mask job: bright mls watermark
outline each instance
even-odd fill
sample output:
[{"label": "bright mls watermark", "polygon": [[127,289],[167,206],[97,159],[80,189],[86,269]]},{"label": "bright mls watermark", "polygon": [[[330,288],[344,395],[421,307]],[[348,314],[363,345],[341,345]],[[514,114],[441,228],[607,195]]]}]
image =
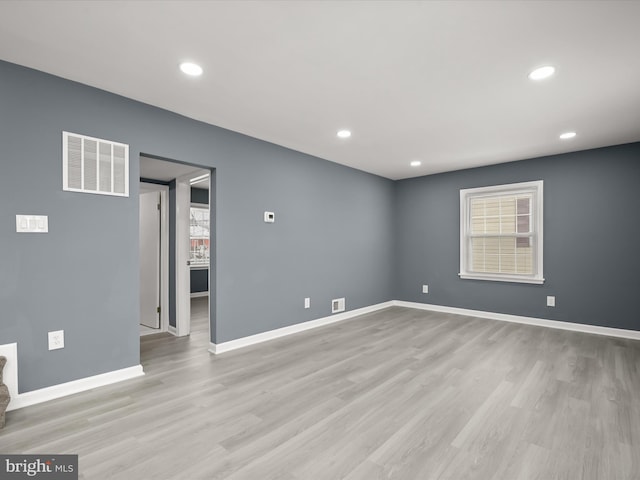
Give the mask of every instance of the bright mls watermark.
[{"label": "bright mls watermark", "polygon": [[78,455],[6,455],[0,454],[0,480],[40,479],[57,480],[78,480]]}]

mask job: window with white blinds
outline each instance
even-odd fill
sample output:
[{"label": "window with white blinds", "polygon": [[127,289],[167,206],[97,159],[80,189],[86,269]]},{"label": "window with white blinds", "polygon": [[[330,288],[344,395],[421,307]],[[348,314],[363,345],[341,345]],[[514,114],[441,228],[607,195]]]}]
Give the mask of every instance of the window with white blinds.
[{"label": "window with white blinds", "polygon": [[128,145],[67,132],[63,132],[63,190],[77,192],[121,196],[129,196],[129,164]]},{"label": "window with white blinds", "polygon": [[460,255],[460,278],[531,283],[543,283],[543,181],[535,181],[515,184],[467,189],[460,190],[460,220],[461,224]]}]

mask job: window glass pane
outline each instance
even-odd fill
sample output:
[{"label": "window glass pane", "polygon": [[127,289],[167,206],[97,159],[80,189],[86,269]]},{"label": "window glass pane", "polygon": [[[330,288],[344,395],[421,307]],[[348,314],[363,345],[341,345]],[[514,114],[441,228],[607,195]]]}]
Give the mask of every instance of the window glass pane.
[{"label": "window glass pane", "polygon": [[532,252],[528,255],[517,255],[516,258],[517,262],[517,266],[516,273],[523,274],[533,274],[533,269]]},{"label": "window glass pane", "polygon": [[499,273],[499,256],[497,255],[486,255],[485,258],[485,266],[484,271],[488,273]]},{"label": "window glass pane", "polygon": [[516,219],[515,215],[501,216],[500,221],[501,233],[515,233],[516,225]]},{"label": "window glass pane", "polygon": [[473,217],[484,216],[484,205],[485,203],[483,199],[472,199],[471,202],[471,216]]},{"label": "window glass pane", "polygon": [[527,197],[523,198],[518,198],[517,203],[517,212],[519,215],[522,214],[527,214],[531,213],[530,208],[530,206],[531,198]]},{"label": "window glass pane", "polygon": [[471,241],[472,254],[477,255],[482,255],[484,252],[484,245],[485,239],[483,238],[473,238]]},{"label": "window glass pane", "polygon": [[494,217],[487,217],[485,220],[485,232],[483,233],[496,233],[494,234],[500,233],[500,218],[496,216]]},{"label": "window glass pane", "polygon": [[471,230],[473,234],[478,234],[485,233],[485,221],[483,217],[479,217],[481,218],[472,218],[471,223]]},{"label": "window glass pane", "polygon": [[190,214],[190,261],[191,265],[209,265],[210,247],[209,208],[191,207]]},{"label": "window glass pane", "polygon": [[500,201],[499,196],[495,198],[485,199],[485,216],[498,216],[500,213]]},{"label": "window glass pane", "polygon": [[518,215],[517,220],[517,232],[520,233],[528,233],[531,231],[530,228],[530,216],[528,215]]},{"label": "window glass pane", "polygon": [[496,237],[488,237],[490,238],[485,238],[485,253],[495,255],[499,254],[499,251],[500,239]]},{"label": "window glass pane", "polygon": [[501,215],[507,215],[511,216],[516,214],[516,197],[501,197]]},{"label": "window glass pane", "polygon": [[501,255],[500,260],[501,260],[500,273],[512,274],[516,272],[516,259],[515,255]]},{"label": "window glass pane", "polygon": [[500,253],[503,255],[515,255],[516,245],[515,238],[513,237],[500,238]]}]

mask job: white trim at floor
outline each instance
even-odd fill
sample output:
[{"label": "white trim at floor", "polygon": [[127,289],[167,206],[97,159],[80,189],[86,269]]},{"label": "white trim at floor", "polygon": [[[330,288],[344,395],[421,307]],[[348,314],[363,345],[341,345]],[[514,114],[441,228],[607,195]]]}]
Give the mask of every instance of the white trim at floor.
[{"label": "white trim at floor", "polygon": [[392,303],[397,306],[438,312],[477,317],[494,320],[538,326],[557,329],[602,335],[636,340],[640,340],[640,331],[622,329],[560,321],[521,316],[515,315],[481,311],[447,306],[401,301],[396,300]]},{"label": "white trim at floor", "polygon": [[301,323],[241,338],[218,344],[210,343],[209,351],[214,354],[218,354],[260,343],[296,333],[301,332],[348,319],[368,313],[374,312],[394,305],[394,301],[389,301],[370,306]]},{"label": "white trim at floor", "polygon": [[636,340],[640,340],[640,331],[582,324],[537,318],[467,309],[462,308],[394,300],[363,308],[306,322],[245,337],[218,344],[210,343],[209,349],[211,353],[218,354],[242,348],[285,336],[315,328],[393,306],[476,317],[529,325],[616,337]]},{"label": "white trim at floor", "polygon": [[141,365],[135,366],[80,379],[20,394],[16,397],[11,399],[7,411],[15,410],[21,408],[51,400],[122,381],[139,377],[144,375],[143,369]]},{"label": "white trim at floor", "polygon": [[[621,329],[528,317],[422,303],[394,300],[285,327],[278,329],[218,344],[210,343],[209,349],[211,353],[217,354],[241,348],[348,319],[394,306],[476,317],[509,322],[623,338],[636,340],[640,340],[640,331]],[[13,396],[7,411],[13,410],[118,382],[139,377],[144,375],[141,364],[131,367],[69,382]],[[169,326],[168,331],[175,334],[175,327]]]}]

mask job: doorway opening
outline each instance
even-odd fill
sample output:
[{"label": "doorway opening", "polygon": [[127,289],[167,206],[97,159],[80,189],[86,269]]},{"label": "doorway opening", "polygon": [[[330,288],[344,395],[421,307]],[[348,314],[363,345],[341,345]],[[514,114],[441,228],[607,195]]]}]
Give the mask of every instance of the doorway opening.
[{"label": "doorway opening", "polygon": [[168,208],[169,186],[141,182],[139,194],[139,248],[140,270],[140,314],[139,327],[141,336],[156,333],[167,332],[169,323],[169,235]]},{"label": "doorway opening", "polygon": [[[185,336],[191,333],[191,301],[195,303],[199,319],[206,313],[209,337],[211,336],[210,309],[211,246],[214,240],[210,226],[211,170],[144,154],[140,156],[140,250],[141,279],[140,294],[141,313],[140,317],[141,329],[153,334],[165,332],[177,336]],[[157,230],[150,219],[148,228],[144,223],[143,212],[151,208],[157,190],[165,192],[166,202],[160,202],[160,225]],[[151,274],[143,275],[143,266],[149,264],[153,273],[155,266],[155,242],[143,229],[160,232],[159,248],[160,252],[160,278],[157,289],[155,278]],[[149,310],[156,291],[159,291],[159,314],[155,317]],[[162,262],[166,261],[166,271],[163,276]],[[143,305],[146,305],[147,318],[143,313]],[[163,208],[166,218],[162,223]],[[166,245],[163,249],[163,238],[166,238]]]}]

